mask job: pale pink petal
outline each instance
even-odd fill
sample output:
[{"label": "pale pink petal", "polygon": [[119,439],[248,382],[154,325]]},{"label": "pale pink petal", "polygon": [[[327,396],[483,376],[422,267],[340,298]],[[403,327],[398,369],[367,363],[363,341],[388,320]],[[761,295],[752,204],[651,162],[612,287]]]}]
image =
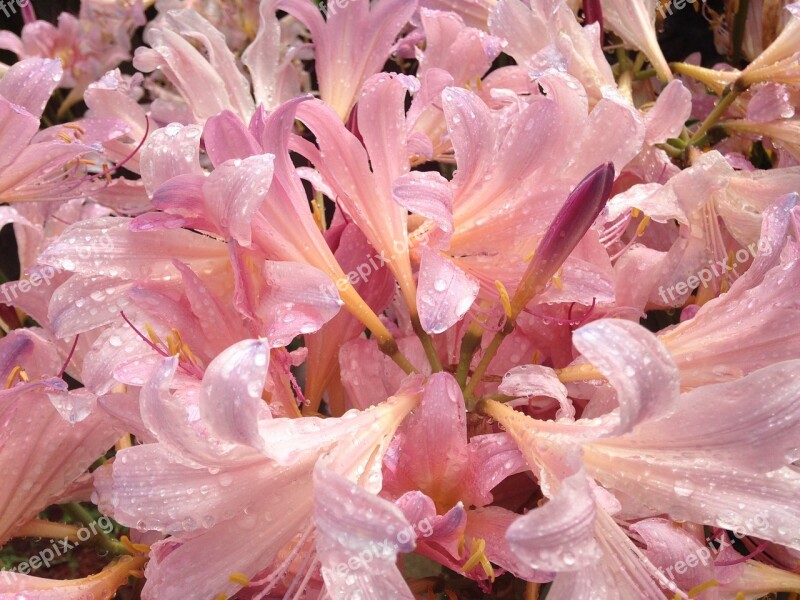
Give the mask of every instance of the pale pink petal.
[{"label": "pale pink petal", "polygon": [[179,363],[175,356],[163,359],[141,391],[140,398],[142,422],[155,436],[161,444],[174,454],[176,460],[193,467],[201,465],[224,466],[232,463],[237,460],[246,460],[255,456],[255,451],[237,444],[219,440],[209,431],[200,416],[200,409],[198,405],[198,389],[185,390],[180,393],[170,393],[170,386]]},{"label": "pale pink petal", "polygon": [[262,396],[269,366],[269,348],[263,340],[244,340],[230,347],[215,358],[206,369],[200,391],[199,408],[201,417],[214,435],[227,442],[249,446],[256,448],[260,447],[259,422],[264,419],[271,419],[271,414]]},{"label": "pale pink petal", "polygon": [[561,571],[576,571],[595,563],[600,558],[600,549],[594,538],[596,507],[594,497],[585,473],[581,470],[563,481],[554,496],[545,504],[516,519],[509,528],[506,537],[514,553],[528,566],[534,569]]},{"label": "pale pink petal", "polygon": [[217,224],[220,230],[229,235],[245,248],[250,246],[252,234],[251,229],[254,215],[264,200],[274,172],[274,155],[263,154],[241,159],[231,159],[218,166],[206,180],[203,186],[203,195],[210,219]]},{"label": "pale pink petal", "polygon": [[667,412],[679,395],[679,371],[664,347],[655,336],[637,323],[614,319],[603,319],[588,324],[575,331],[573,339],[576,348],[605,376],[616,391],[619,408],[603,418],[619,434],[629,430],[638,423],[657,414]]},{"label": "pale pink petal", "polygon": [[51,95],[60,82],[63,71],[60,60],[54,59],[32,58],[18,62],[7,71],[0,80],[0,96],[21,107],[36,118],[40,118]]},{"label": "pale pink petal", "polygon": [[[680,589],[690,590],[717,577],[711,550],[689,534],[669,520],[653,518],[639,521],[631,525],[630,530],[642,538],[647,546],[643,551],[653,564],[673,580]],[[683,563],[683,567],[678,566],[679,562]]]},{"label": "pale pink petal", "polygon": [[106,217],[79,222],[67,227],[59,238],[40,255],[40,262],[61,269],[87,275],[98,275],[125,278],[147,278],[178,274],[172,262],[174,258],[190,265],[210,266],[219,260],[226,260],[226,249],[224,244],[204,236],[185,230],[160,231],[136,233],[128,231],[129,219]]},{"label": "pale pink petal", "polygon": [[258,144],[248,129],[239,117],[230,111],[225,111],[208,119],[204,127],[203,138],[206,151],[213,165],[218,166],[231,159],[242,159],[262,153]]},{"label": "pale pink petal", "polygon": [[552,369],[537,365],[522,365],[512,369],[505,374],[502,381],[498,387],[498,391],[503,394],[516,397],[526,397],[545,396],[556,400],[561,407],[558,414],[558,418],[574,419],[575,410],[567,396],[567,389],[560,381]]},{"label": "pale pink petal", "polygon": [[608,27],[620,36],[627,45],[642,51],[647,57],[658,73],[662,80],[672,80],[670,69],[658,43],[655,26],[656,10],[656,0],[603,0],[602,4],[605,23]]},{"label": "pale pink petal", "polygon": [[791,118],[795,115],[795,109],[792,103],[789,91],[785,85],[773,83],[766,83],[755,91],[747,106],[747,119],[759,123]]},{"label": "pale pink petal", "polygon": [[447,180],[437,172],[426,172],[414,171],[397,178],[394,182],[392,188],[392,196],[397,203],[411,212],[418,214],[432,220],[448,237],[453,231],[453,220],[452,211],[453,193]]},{"label": "pale pink petal", "polygon": [[181,175],[203,175],[199,162],[199,150],[202,130],[201,126],[193,125],[182,126],[176,123],[172,123],[163,128],[151,133],[141,150],[140,159],[140,170],[147,192],[151,197],[160,186],[174,177]]},{"label": "pale pink petal", "polygon": [[645,115],[645,123],[647,131],[645,141],[649,144],[664,143],[667,139],[678,137],[691,113],[691,93],[678,79],[669,83],[658,97],[655,104]]},{"label": "pale pink petal", "polygon": [[75,424],[68,423],[54,407],[48,396],[48,392],[58,393],[66,390],[66,384],[60,380],[52,379],[17,386],[0,392],[0,465],[7,477],[0,493],[0,543],[5,542],[13,533],[15,528],[34,517],[45,508],[115,443],[121,433],[105,413],[95,410],[86,418]]},{"label": "pale pink petal", "polygon": [[264,321],[264,334],[273,348],[288,345],[295,336],[315,332],[337,314],[343,304],[340,298],[336,287],[328,276],[313,267],[304,264],[273,261],[265,261],[263,272],[266,290],[258,308],[258,314]]},{"label": "pale pink petal", "polygon": [[398,433],[395,459],[391,459],[394,475],[404,481],[410,489],[419,489],[429,496],[443,502],[450,500],[454,503],[469,466],[468,459],[466,413],[463,397],[460,389],[453,376],[447,373],[434,373],[426,382],[424,395],[419,406],[406,420]]},{"label": "pale pink petal", "polygon": [[345,478],[331,471],[320,460],[314,471],[314,515],[317,527],[316,546],[323,576],[329,593],[334,597],[358,597],[367,600],[400,599],[413,600],[414,598],[396,564],[398,552],[411,552],[414,548],[415,532],[399,508],[388,501],[373,495]]},{"label": "pale pink petal", "polygon": [[[625,445],[681,451],[700,460],[707,455],[713,455],[715,460],[743,466],[749,469],[766,472],[791,464],[800,453],[800,383],[796,376],[800,361],[795,360],[773,364],[732,382],[702,386],[681,395],[668,415],[639,425],[629,434],[618,439]],[[760,398],[756,404],[752,398]]]},{"label": "pale pink petal", "polygon": [[472,305],[479,292],[480,286],[476,280],[465,273],[451,261],[423,245],[421,251],[422,257],[420,267],[417,295],[417,302],[421,324],[424,330],[429,333],[442,333],[459,321],[466,313]]},{"label": "pale pink petal", "polygon": [[447,71],[453,78],[456,85],[462,85],[476,78],[483,76],[503,49],[501,39],[487,34],[483,31],[465,26],[464,22],[456,13],[434,11],[423,8],[420,12],[420,18],[425,34],[425,49],[420,58],[420,76],[431,68],[438,68]]},{"label": "pale pink petal", "polygon": [[24,148],[29,144],[32,137],[39,130],[39,120],[28,112],[13,104],[5,98],[0,97],[0,119],[3,123],[3,127],[0,131],[0,169],[4,168],[13,162]]},{"label": "pale pink petal", "polygon": [[57,337],[63,339],[118,321],[120,312],[128,309],[131,303],[128,294],[132,284],[128,281],[103,277],[74,275],[54,291],[48,309],[48,316],[53,333]]},{"label": "pale pink petal", "polygon": [[489,505],[493,500],[491,490],[500,483],[513,474],[528,471],[530,468],[516,443],[510,435],[504,433],[500,434],[488,434],[472,437],[468,446],[470,469],[466,483],[465,499],[479,506]]}]

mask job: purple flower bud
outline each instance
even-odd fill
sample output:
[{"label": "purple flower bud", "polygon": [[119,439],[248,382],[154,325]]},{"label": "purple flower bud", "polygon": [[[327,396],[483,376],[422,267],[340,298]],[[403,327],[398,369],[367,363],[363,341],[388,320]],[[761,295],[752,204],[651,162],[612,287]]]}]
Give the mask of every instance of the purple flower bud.
[{"label": "purple flower bud", "polygon": [[586,176],[569,196],[542,239],[525,273],[512,301],[512,318],[516,317],[534,296],[542,292],[549,282],[589,229],[605,206],[610,196],[615,174],[613,163],[606,163],[599,166]]}]

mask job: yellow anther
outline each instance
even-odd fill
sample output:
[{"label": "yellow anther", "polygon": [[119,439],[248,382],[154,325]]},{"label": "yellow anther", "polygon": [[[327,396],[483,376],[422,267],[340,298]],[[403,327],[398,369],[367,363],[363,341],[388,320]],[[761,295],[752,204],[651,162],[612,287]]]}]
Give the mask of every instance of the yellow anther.
[{"label": "yellow anther", "polygon": [[473,91],[472,87],[469,81],[466,81],[465,86],[466,89],[471,92]]},{"label": "yellow anther", "polygon": [[696,597],[706,590],[720,585],[718,581],[714,579],[710,580],[696,586],[690,590],[689,589],[688,596],[690,599]]},{"label": "yellow anther", "polygon": [[215,598],[215,600],[227,600],[227,595],[223,593],[219,593]]},{"label": "yellow anther", "polygon": [[68,123],[63,125],[64,128],[74,130],[80,134],[85,134],[85,130],[83,127],[76,123]]},{"label": "yellow anther", "polygon": [[462,567],[462,572],[467,573],[475,567],[480,564],[485,573],[490,579],[493,582],[495,578],[494,570],[491,564],[485,554],[486,542],[484,539],[478,538],[472,539],[471,548],[471,555],[464,565]]},{"label": "yellow anther", "polygon": [[144,327],[150,339],[154,344],[164,346],[164,344],[157,334],[155,332],[149,325],[150,324],[145,323]]},{"label": "yellow anther", "polygon": [[250,579],[244,574],[239,572],[235,572],[228,575],[228,580],[233,583],[243,586],[248,586],[250,583]]},{"label": "yellow anther", "polygon": [[634,219],[639,217],[640,213],[639,209],[634,207],[632,210],[631,214]]},{"label": "yellow anther", "polygon": [[495,280],[494,284],[499,293],[501,302],[503,306],[505,314],[507,318],[511,318],[512,310],[510,298],[508,292],[502,282]]},{"label": "yellow anther", "polygon": [[476,86],[478,90],[479,91],[483,91],[483,86],[481,77],[477,77],[476,80]]},{"label": "yellow anther", "polygon": [[739,591],[735,597],[735,600],[746,600],[746,595],[744,592],[740,591],[740,593]]},{"label": "yellow anther", "polygon": [[730,287],[727,279],[723,279],[720,284],[720,293],[724,293],[728,291]]},{"label": "yellow anther", "polygon": [[735,256],[733,251],[728,252],[727,261],[727,266],[728,270],[732,270],[735,268],[734,264],[735,266],[734,258]]},{"label": "yellow anther", "polygon": [[84,158],[79,158],[78,161],[79,164],[94,166],[97,164],[96,161]]},{"label": "yellow anther", "polygon": [[524,259],[526,263],[528,263],[532,261],[536,253],[536,250],[534,250]]},{"label": "yellow anther", "polygon": [[151,549],[149,545],[144,544],[134,543],[126,536],[122,535],[120,538],[120,543],[128,550],[134,554],[139,553],[144,554],[148,554]]},{"label": "yellow anther", "polygon": [[639,224],[637,228],[637,237],[641,237],[644,233],[651,220],[650,216],[645,216]]},{"label": "yellow anther", "polygon": [[68,134],[66,132],[60,131],[57,135],[63,141],[67,143],[71,143],[74,139]]},{"label": "yellow anther", "polygon": [[540,354],[540,350],[536,349],[533,355],[531,363],[535,365],[539,364]]},{"label": "yellow anther", "polygon": [[562,278],[563,271],[560,267],[551,279],[553,283],[557,289],[562,290],[564,289]]},{"label": "yellow anther", "polygon": [[321,192],[317,192],[316,197],[311,200],[312,213],[315,223],[322,233],[326,231],[326,221],[324,209],[324,199]]},{"label": "yellow anther", "polygon": [[5,385],[5,389],[10,389],[18,377],[20,381],[26,383],[30,381],[30,380],[27,374],[21,366],[15,366],[10,373],[6,380]]}]

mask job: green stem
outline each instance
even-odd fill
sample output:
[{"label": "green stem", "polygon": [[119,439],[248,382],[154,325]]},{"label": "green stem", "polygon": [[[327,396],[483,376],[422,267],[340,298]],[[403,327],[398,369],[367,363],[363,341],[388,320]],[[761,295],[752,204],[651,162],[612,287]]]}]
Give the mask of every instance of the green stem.
[{"label": "green stem", "polygon": [[479,326],[475,327],[471,326],[464,336],[461,344],[459,361],[455,377],[461,389],[465,388],[470,366],[475,352],[479,346],[482,338],[482,328]]},{"label": "green stem", "polygon": [[78,503],[71,503],[62,506],[63,510],[74,520],[80,523],[85,527],[97,534],[92,538],[93,542],[103,549],[115,555],[125,555],[131,553],[120,542],[110,537],[98,527],[98,524],[94,517],[82,506]]},{"label": "green stem", "polygon": [[412,315],[412,326],[415,332],[422,344],[433,373],[442,371],[442,365],[435,347],[432,338],[422,327],[418,315]]},{"label": "green stem", "polygon": [[502,329],[496,333],[483,355],[467,385],[464,391],[465,398],[474,398],[476,388],[481,382],[487,370],[497,353],[505,338],[513,332],[516,323],[512,319],[508,319]]},{"label": "green stem", "polygon": [[738,97],[742,93],[734,87],[728,87],[719,101],[713,110],[707,117],[693,135],[688,144],[689,146],[696,145],[704,138],[706,134],[724,115],[727,110]]}]

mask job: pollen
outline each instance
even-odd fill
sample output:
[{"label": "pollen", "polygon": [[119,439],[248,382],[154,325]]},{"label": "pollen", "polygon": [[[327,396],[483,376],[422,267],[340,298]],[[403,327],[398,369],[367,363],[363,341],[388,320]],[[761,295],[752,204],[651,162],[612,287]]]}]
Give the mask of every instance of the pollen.
[{"label": "pollen", "polygon": [[250,583],[250,579],[244,574],[239,572],[235,572],[228,575],[228,580],[233,583],[243,586],[248,586]]},{"label": "pollen", "polygon": [[502,282],[498,280],[495,280],[494,284],[500,296],[500,299],[504,309],[505,314],[507,318],[511,318],[512,310],[510,298],[507,290]]},{"label": "pollen", "polygon": [[479,564],[487,576],[494,582],[495,576],[493,568],[485,553],[486,541],[480,538],[472,539],[471,548],[471,555],[462,567],[462,572],[467,573]]}]

